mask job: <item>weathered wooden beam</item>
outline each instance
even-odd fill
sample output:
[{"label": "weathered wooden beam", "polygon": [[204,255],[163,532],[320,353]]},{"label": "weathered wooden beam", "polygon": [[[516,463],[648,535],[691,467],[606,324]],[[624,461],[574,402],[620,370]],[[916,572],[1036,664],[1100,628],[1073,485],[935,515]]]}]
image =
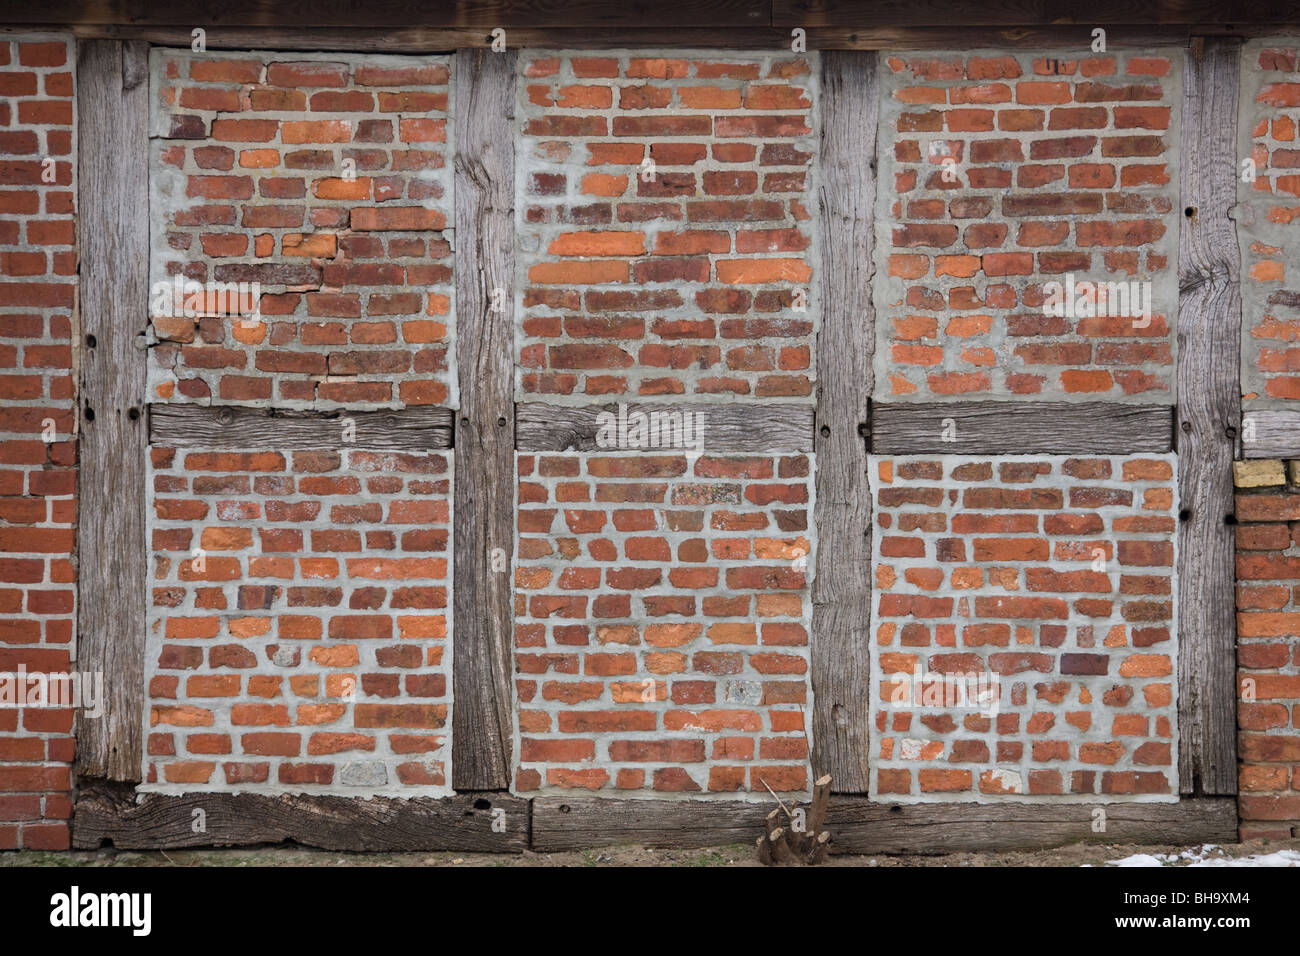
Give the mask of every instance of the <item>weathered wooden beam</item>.
[{"label": "weathered wooden beam", "polygon": [[1098,454],[1165,453],[1172,451],[1171,410],[1170,406],[1103,403],[946,402],[923,404],[873,404],[870,425],[870,448],[874,454]]},{"label": "weathered wooden beam", "polygon": [[329,850],[363,852],[448,851],[520,853],[529,845],[530,810],[528,801],[500,793],[466,793],[444,798],[360,798],[299,794],[282,795],[210,793],[178,795],[146,794],[138,803],[131,792],[118,787],[83,786],[76,802],[72,826],[72,847],[93,850],[109,843],[119,849],[161,849],[207,846],[237,846],[288,841]]},{"label": "weathered wooden beam", "polygon": [[119,781],[139,781],[142,771],[144,660],[148,566],[145,527],[146,480],[145,473],[146,429],[143,407],[146,385],[146,353],[143,348],[149,289],[148,92],[148,48],[146,43],[99,40],[79,44],[76,89],[78,128],[78,238],[80,250],[79,329],[84,347],[80,347],[79,497],[77,531],[78,575],[76,670],[102,673],[104,698],[112,703],[94,720],[77,711],[77,772]]},{"label": "weathered wooden beam", "polygon": [[313,0],[308,12],[288,6],[281,0],[226,0],[218,7],[202,0],[171,0],[167,3],[142,3],[137,0],[51,0],[39,8],[6,10],[4,20],[15,23],[43,21],[88,24],[125,24],[214,28],[305,25],[308,18],[312,27],[402,27],[414,25],[445,28],[548,27],[564,29],[634,25],[667,11],[671,13],[671,23],[679,27],[767,26],[771,17],[771,0],[673,0],[665,11],[649,0],[494,0],[488,3],[429,3],[418,0],[367,0],[363,7],[352,0]]},{"label": "weathered wooden beam", "polygon": [[465,50],[455,55],[455,117],[456,354],[460,403],[454,461],[454,603],[452,779],[457,790],[503,790],[509,785],[513,725],[511,572],[508,557],[513,554],[514,460],[513,366],[514,116],[515,54]]},{"label": "weathered wooden beam", "polygon": [[[995,805],[957,804],[891,806],[833,798],[824,827],[833,835],[832,853],[938,854],[1006,850],[1031,850],[1077,843],[1133,844],[1137,845],[1170,844],[1231,843],[1237,840],[1237,802],[1231,798],[1185,798],[1177,803],[1054,804],[1048,805],[1004,804]],[[1100,807],[1105,810],[1104,829],[1093,829],[1101,825],[1095,811]]]},{"label": "weathered wooden beam", "polygon": [[[1236,802],[1230,798],[1185,799],[1178,803],[1106,803],[1104,830],[1094,830],[1096,804],[969,804],[963,803],[896,805],[868,802],[864,797],[832,796],[824,826],[832,835],[831,852],[916,854],[1039,849],[1079,842],[1155,844],[1225,843],[1237,840]],[[538,852],[556,852],[608,845],[635,844],[659,847],[699,847],[738,844],[752,846],[772,805],[757,802],[617,800],[575,796],[571,798],[537,798],[533,800],[531,849]]]},{"label": "weathered wooden beam", "polygon": [[1243,413],[1241,430],[1242,444],[1242,454],[1244,458],[1271,458],[1300,459],[1300,411],[1290,410],[1253,410]]},{"label": "weathered wooden beam", "polygon": [[180,448],[248,448],[307,449],[349,447],[383,450],[427,451],[452,447],[454,414],[451,409],[427,407],[371,411],[288,411],[236,406],[213,406],[156,404],[149,407],[149,444]]},{"label": "weathered wooden beam", "polygon": [[820,302],[822,318],[817,341],[817,401],[815,413],[816,491],[815,524],[819,534],[814,578],[811,675],[813,691],[813,777],[831,774],[835,791],[865,793],[869,788],[869,641],[871,498],[867,480],[867,453],[863,436],[872,388],[875,316],[871,293],[878,95],[874,53],[825,53],[821,59],[821,140],[818,201],[822,235]]},{"label": "weathered wooden beam", "polygon": [[[644,427],[657,436],[665,426],[675,436],[673,422],[691,424],[679,432],[683,442],[694,442],[699,435],[702,450],[709,453],[744,452],[808,452],[813,450],[813,411],[810,405],[780,404],[713,404],[691,403],[632,404],[620,405],[553,405],[540,402],[520,402],[515,411],[517,448],[521,451],[605,451],[636,450],[636,446],[624,444],[609,445],[609,435],[601,436],[602,427],[626,420],[625,435],[635,434],[638,413],[646,416]],[[662,441],[660,447],[678,447]]]},{"label": "weathered wooden beam", "polygon": [[1117,25],[1216,25],[1222,29],[1259,20],[1295,19],[1296,11],[1272,0],[1151,0],[1137,5],[1129,0],[1095,0],[1085,6],[1050,2],[1025,3],[991,2],[984,0],[908,0],[904,3],[864,3],[859,0],[772,0],[772,24],[779,26],[858,28],[917,26],[942,22],[959,23],[971,27],[994,26],[1026,26],[1051,23],[1058,26],[1073,25],[1081,37],[1089,38],[1093,27],[1105,27],[1108,32]]},{"label": "weathered wooden beam", "polygon": [[1181,515],[1178,546],[1178,703],[1180,791],[1218,796],[1237,792],[1236,744],[1234,534],[1227,520],[1234,508],[1232,469],[1241,414],[1240,361],[1241,310],[1238,239],[1229,211],[1237,203],[1237,124],[1240,44],[1232,40],[1207,40],[1198,54],[1186,57],[1180,162],[1181,204],[1186,213],[1180,231],[1177,395],[1178,463]]},{"label": "weathered wooden beam", "polygon": [[[369,20],[350,27],[317,28],[304,25],[297,14],[293,23],[268,22],[265,26],[208,27],[204,41],[209,51],[259,49],[430,53],[490,47],[494,39],[488,28],[445,28],[414,25],[378,28]],[[1075,26],[976,28],[950,24],[930,27],[889,27],[862,29],[807,27],[805,41],[809,50],[942,50],[991,48],[1012,50],[1087,49],[1091,31]],[[504,27],[506,45],[512,49],[576,49],[663,48],[761,50],[788,48],[792,41],[791,27],[703,27],[686,30],[672,26],[643,27],[644,17],[638,17],[635,25],[590,28]],[[192,43],[191,27],[79,23],[63,23],[46,16],[40,23],[9,28],[20,33],[43,30],[70,32],[81,38],[139,39],[155,45],[187,47]],[[1108,27],[1107,48],[1140,49],[1187,44],[1193,30],[1185,26],[1115,26]],[[1266,21],[1241,24],[1239,36],[1267,35],[1279,32]],[[1196,27],[1198,35],[1216,32],[1212,25]]]}]

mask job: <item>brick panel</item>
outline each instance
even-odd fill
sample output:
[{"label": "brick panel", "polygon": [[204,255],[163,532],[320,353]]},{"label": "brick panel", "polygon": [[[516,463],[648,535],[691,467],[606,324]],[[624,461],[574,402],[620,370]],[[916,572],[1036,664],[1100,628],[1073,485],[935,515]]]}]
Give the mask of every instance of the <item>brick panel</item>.
[{"label": "brick panel", "polygon": [[[150,393],[154,400],[291,407],[381,407],[455,403],[452,251],[447,229],[452,207],[450,61],[445,57],[239,53],[204,56],[155,50],[152,184],[153,264],[152,330],[160,345],[150,350]],[[194,295],[195,316],[158,314],[177,275],[196,282],[260,282],[260,319],[238,319]]]},{"label": "brick panel", "polygon": [[262,449],[230,451],[153,448],[151,452],[153,589],[146,658],[149,706],[144,788],[170,790],[256,790],[439,795],[449,791],[450,664],[450,454],[403,454],[362,450],[278,451]]},{"label": "brick panel", "polygon": [[522,793],[580,789],[621,796],[748,795],[771,800],[764,783],[777,791],[803,791],[809,787],[809,660],[812,458],[801,455],[700,456],[668,453],[517,455],[519,500],[515,590],[517,722],[515,790]]},{"label": "brick panel", "polygon": [[556,401],[589,401],[598,396],[812,399],[816,248],[811,216],[815,141],[816,56],[674,54],[669,59],[653,55],[534,53],[520,58],[517,113],[522,131],[517,150],[518,270],[518,395]]},{"label": "brick panel", "polygon": [[1243,48],[1239,129],[1242,165],[1238,191],[1245,208],[1236,220],[1242,255],[1242,391],[1247,407],[1285,407],[1300,399],[1300,276],[1293,265],[1300,254],[1300,145],[1296,130],[1295,108],[1300,105],[1300,76],[1297,72],[1297,45],[1300,39],[1252,41]]},{"label": "brick panel", "polygon": [[[1016,396],[1047,399],[1172,402],[1175,339],[1171,328],[1177,311],[1178,129],[1182,93],[1181,52],[1160,51],[1089,57],[943,53],[883,55],[875,294],[877,309],[876,398],[891,401],[935,401]],[[1150,292],[1150,315],[1120,316],[1119,290],[1082,297],[1078,283],[1139,282]],[[1044,309],[1053,293],[1069,296],[1075,307],[1050,316]]]},{"label": "brick panel", "polygon": [[1107,801],[1177,800],[1174,587],[1176,510],[1173,456],[1115,458],[915,456],[873,459],[871,471],[877,529],[873,543],[872,674],[870,697],[873,720],[871,795],[893,802],[1042,800]]},{"label": "brick panel", "polygon": [[1251,490],[1237,490],[1236,511],[1239,523],[1236,529],[1239,797],[1238,801],[1242,838],[1288,839],[1300,834],[1300,462],[1289,462],[1289,485],[1279,462],[1274,462],[1276,479],[1260,482]]},{"label": "brick panel", "polygon": [[[69,672],[75,623],[76,416],[72,348],[72,328],[76,291],[74,70],[76,49],[65,36],[0,37],[0,275],[0,680],[4,694],[30,693],[36,688],[15,678],[19,670],[44,674]],[[0,849],[67,849],[69,841],[73,711],[71,707],[16,707],[12,696],[0,709]]]}]

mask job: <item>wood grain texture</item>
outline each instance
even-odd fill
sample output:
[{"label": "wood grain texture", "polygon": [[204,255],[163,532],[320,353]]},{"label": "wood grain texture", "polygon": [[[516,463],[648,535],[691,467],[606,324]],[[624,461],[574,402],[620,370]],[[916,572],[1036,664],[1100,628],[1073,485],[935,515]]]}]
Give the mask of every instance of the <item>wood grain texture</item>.
[{"label": "wood grain texture", "polygon": [[1239,245],[1229,211],[1236,203],[1239,42],[1207,39],[1200,53],[1186,57],[1181,152],[1181,205],[1194,214],[1183,218],[1179,239],[1179,282],[1177,411],[1180,506],[1183,510],[1178,545],[1178,701],[1180,790],[1185,794],[1235,794],[1238,786],[1236,761],[1234,535],[1226,519],[1234,510],[1232,467],[1241,415]]},{"label": "wood grain texture", "polygon": [[938,854],[1003,850],[1032,850],[1079,843],[1132,844],[1142,845],[1163,844],[1234,843],[1237,839],[1237,802],[1230,798],[1184,799],[1177,803],[1129,803],[1105,804],[1105,832],[1093,832],[1095,804],[1003,805],[956,804],[892,806],[833,798],[824,827],[833,834],[832,852]]},{"label": "wood grain texture", "polygon": [[[508,559],[513,553],[514,464],[513,349],[514,132],[513,128],[515,54],[462,50],[454,58],[455,120],[456,351],[460,401],[456,438],[454,497],[454,626],[453,787],[458,790],[502,790],[509,785],[513,725],[511,572]],[[495,287],[507,290],[504,309],[492,311]],[[502,557],[494,571],[493,551]]]},{"label": "wood grain texture", "polygon": [[119,781],[141,780],[144,712],[144,658],[148,564],[145,529],[146,487],[146,427],[143,405],[146,386],[146,353],[141,346],[148,313],[149,222],[148,163],[148,46],[142,42],[102,41],[80,43],[77,63],[78,185],[80,266],[79,321],[81,334],[79,400],[78,604],[76,670],[102,673],[104,698],[112,704],[95,720],[77,711],[77,772]]},{"label": "wood grain texture", "polygon": [[1242,414],[1242,454],[1244,458],[1271,458],[1300,459],[1300,411],[1286,410],[1254,410]]},{"label": "wood grain texture", "polygon": [[[1166,453],[1172,450],[1171,407],[1110,403],[946,402],[926,404],[872,404],[870,450],[875,454],[1097,454]],[[952,441],[944,441],[945,432],[954,436]]]},{"label": "wood grain texture", "polygon": [[818,218],[822,227],[821,322],[817,340],[816,471],[815,524],[818,536],[814,577],[811,675],[813,694],[813,777],[830,774],[835,792],[865,793],[869,787],[869,612],[872,596],[869,581],[872,515],[864,434],[872,388],[875,314],[871,296],[878,93],[874,53],[825,53],[821,60],[821,146],[819,164]]},{"label": "wood grain texture", "polygon": [[[712,404],[671,402],[656,404],[627,404],[625,414],[666,415],[697,415],[692,421],[702,428],[703,451],[710,453],[737,452],[810,452],[813,448],[813,411],[810,405],[780,404]],[[516,407],[516,440],[519,451],[620,451],[633,449],[603,447],[597,442],[603,414],[619,417],[619,405],[560,406],[536,402],[521,402]],[[653,426],[659,433],[659,424],[670,421],[662,417],[647,420],[647,427]],[[693,441],[695,433],[680,433]]]},{"label": "wood grain texture", "polygon": [[771,0],[674,0],[669,12],[656,0],[497,0],[487,3],[431,3],[414,0],[316,0],[225,0],[218,6],[204,0],[171,0],[161,3],[132,0],[52,0],[38,8],[6,10],[4,20],[15,23],[58,22],[89,24],[128,24],[218,29],[264,26],[354,27],[499,28],[548,27],[566,29],[644,24],[671,12],[670,22],[679,27],[767,26],[771,17]]},{"label": "wood grain texture", "polygon": [[[824,827],[832,834],[831,853],[925,854],[1047,848],[1077,842],[1150,844],[1167,843],[1235,842],[1237,830],[1236,804],[1231,798],[1186,799],[1176,804],[1106,804],[1106,831],[1094,832],[1093,804],[1004,805],[950,804],[900,806],[869,802],[862,797],[832,796]],[[772,804],[731,801],[618,800],[576,796],[572,798],[534,798],[531,848],[538,852],[557,852],[597,846],[628,844],[683,848],[753,843]]]},{"label": "wood grain texture", "polygon": [[[452,447],[454,414],[450,409],[426,407],[372,411],[296,412],[245,407],[153,404],[149,408],[149,442],[153,445],[180,448],[271,448],[291,450],[352,447],[381,450],[426,451]],[[344,441],[345,429],[351,429],[351,439]]]},{"label": "wood grain texture", "polygon": [[[1097,0],[1085,5],[1063,4],[1056,0],[1017,0],[992,3],[987,0],[878,0],[866,4],[858,0],[772,0],[772,23],[777,26],[836,27],[843,29],[900,26],[923,26],[936,23],[959,23],[972,27],[1003,26],[1026,26],[1039,24],[1074,25],[1083,46],[1088,46],[1093,26],[1106,26],[1108,34],[1124,25],[1191,25],[1224,27],[1259,20],[1277,20],[1289,11],[1272,0],[1149,0],[1139,4],[1128,0]],[[1297,12],[1290,9],[1291,20]]]},{"label": "wood grain texture", "polygon": [[[446,851],[519,853],[528,847],[530,816],[528,801],[498,793],[465,793],[446,798],[355,798],[338,796],[195,793],[177,796],[148,793],[138,804],[133,794],[120,788],[98,785],[80,790],[72,823],[72,846],[76,849],[95,849],[109,843],[119,849],[155,849],[283,843],[287,841],[328,850],[361,852]],[[504,810],[504,832],[492,832],[495,810]],[[196,810],[202,810],[203,830],[195,832]]]},{"label": "wood grain texture", "polygon": [[[361,51],[426,53],[432,50],[484,49],[493,42],[488,28],[446,28],[422,26],[375,27],[369,19],[350,27],[313,28],[309,18],[287,23],[268,21],[267,26],[234,26],[208,29],[206,41],[208,50],[276,49],[322,51]],[[1091,37],[1078,26],[982,28],[950,24],[924,27],[901,26],[855,29],[807,27],[806,40],[808,50],[932,50],[977,49],[1035,50],[1086,47]],[[612,25],[600,28],[507,27],[506,42],[510,49],[570,49],[669,48],[755,50],[789,49],[791,27],[700,27],[687,30],[672,26],[645,26],[643,18],[632,25]],[[67,31],[80,38],[139,39],[156,45],[186,48],[191,44],[191,27],[71,22],[44,16],[37,23],[11,29],[27,32],[40,29]],[[1185,26],[1140,26],[1109,29],[1108,48],[1139,49],[1188,44],[1192,30]],[[1269,35],[1278,32],[1268,20],[1235,24],[1237,36]],[[1200,33],[1216,33],[1214,25],[1197,28]]]}]

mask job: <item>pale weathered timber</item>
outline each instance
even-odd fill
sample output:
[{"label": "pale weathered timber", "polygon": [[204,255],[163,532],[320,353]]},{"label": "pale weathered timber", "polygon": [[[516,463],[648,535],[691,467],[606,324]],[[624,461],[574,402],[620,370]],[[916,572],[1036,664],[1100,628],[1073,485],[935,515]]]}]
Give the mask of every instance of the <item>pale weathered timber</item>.
[{"label": "pale weathered timber", "polygon": [[513,553],[514,457],[513,367],[514,110],[515,54],[462,49],[454,58],[455,120],[456,352],[460,405],[457,415],[454,494],[454,599],[452,781],[457,790],[502,790],[509,785],[512,737],[511,582],[509,558]]},{"label": "pale weathered timber", "polygon": [[1180,515],[1177,598],[1179,774],[1181,792],[1214,795],[1237,793],[1236,761],[1234,535],[1227,521],[1234,508],[1232,468],[1241,416],[1239,246],[1230,210],[1237,203],[1237,122],[1240,42],[1210,39],[1186,57],[1180,164],[1181,202],[1185,212],[1180,231],[1177,396],[1177,427]]},{"label": "pale weathered timber", "polygon": [[[832,795],[823,828],[831,833],[831,853],[931,854],[1001,850],[1033,850],[1079,842],[1143,844],[1235,843],[1237,830],[1236,804],[1232,798],[1195,798],[1173,803],[1106,804],[1104,829],[1098,831],[1094,804],[940,804],[892,805],[869,802],[863,797]],[[763,830],[767,804],[733,801],[618,800],[576,796],[571,798],[534,798],[531,848],[538,852],[556,852],[605,845],[636,844],[659,847],[699,847],[732,844],[752,845]]]},{"label": "pale weathered timber", "polygon": [[72,823],[72,846],[77,849],[96,849],[108,843],[119,849],[157,849],[282,843],[286,841],[329,850],[361,852],[447,851],[520,853],[528,847],[530,814],[528,801],[500,793],[465,793],[443,798],[363,798],[299,794],[250,794],[200,793],[181,795],[146,794],[138,804],[132,792],[101,785],[80,790]]},{"label": "pale weathered timber", "polygon": [[[697,403],[627,404],[621,412],[619,405],[562,406],[536,402],[519,402],[515,409],[517,446],[520,451],[608,451],[694,448],[698,438],[699,450],[709,453],[744,452],[807,452],[813,449],[813,411],[810,405],[778,404],[701,404]],[[632,444],[617,437],[620,418],[624,440],[636,435],[638,426],[646,436],[655,436],[653,444]],[[602,438],[602,426],[616,429]],[[645,415],[644,424],[638,425],[636,415]]]},{"label": "pale weathered timber", "polygon": [[119,781],[141,780],[144,709],[144,659],[148,565],[145,528],[146,486],[146,426],[143,404],[146,387],[146,353],[143,347],[148,311],[148,44],[100,40],[79,44],[76,92],[78,127],[78,239],[80,252],[79,329],[79,490],[77,534],[78,576],[76,671],[101,674],[105,706],[95,719],[79,708],[76,719],[77,772]]},{"label": "pale weathered timber", "polygon": [[872,516],[864,433],[872,391],[875,314],[871,296],[877,124],[878,117],[877,58],[873,53],[841,52],[822,55],[818,217],[822,228],[821,321],[817,342],[815,520],[818,536],[813,593],[813,622],[811,644],[813,775],[831,775],[836,792],[865,793],[869,787],[869,610],[872,597],[869,579]]},{"label": "pale weathered timber", "polygon": [[149,440],[152,445],[179,448],[271,448],[291,450],[352,447],[381,450],[426,451],[452,447],[454,413],[451,409],[427,407],[371,411],[285,411],[237,406],[211,407],[207,406],[155,404],[149,410]]},{"label": "pale weathered timber", "polygon": [[1171,407],[1160,405],[1134,405],[1111,403],[948,402],[927,404],[872,404],[870,432],[871,451],[876,454],[1099,454],[1166,453],[1172,450]]},{"label": "pale weathered timber", "polygon": [[1300,411],[1286,410],[1253,410],[1242,414],[1242,454],[1244,458],[1261,459],[1275,458],[1284,459],[1300,459]]}]

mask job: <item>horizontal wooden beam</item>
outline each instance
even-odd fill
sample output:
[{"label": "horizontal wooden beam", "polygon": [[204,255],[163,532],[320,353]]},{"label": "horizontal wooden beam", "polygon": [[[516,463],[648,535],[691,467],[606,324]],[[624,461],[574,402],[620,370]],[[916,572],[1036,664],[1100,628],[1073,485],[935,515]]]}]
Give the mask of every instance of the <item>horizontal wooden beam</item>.
[{"label": "horizontal wooden beam", "polygon": [[333,448],[348,444],[365,449],[424,451],[451,448],[453,443],[454,411],[445,408],[419,407],[392,410],[311,412],[283,411],[248,407],[153,404],[149,408],[149,443],[163,447],[312,449]]},{"label": "horizontal wooden beam", "polygon": [[529,845],[530,810],[528,801],[501,793],[462,793],[448,798],[361,798],[297,794],[284,795],[205,793],[180,795],[146,794],[138,804],[131,789],[82,782],[72,822],[72,847],[93,850],[109,843],[119,849],[161,849],[206,846],[234,846],[291,841],[302,845],[340,851],[393,852],[427,850],[520,853]]},{"label": "horizontal wooden beam", "polygon": [[[95,849],[108,844],[122,850],[293,843],[329,850],[363,852],[444,851],[518,853],[523,851],[556,852],[623,844],[684,848],[753,843],[773,805],[764,802],[601,799],[581,796],[525,799],[498,792],[464,793],[445,798],[361,798],[297,794],[146,794],[138,804],[132,788],[83,780],[72,824],[73,848]],[[1160,844],[1228,843],[1236,840],[1236,802],[1231,798],[1193,798],[1176,803],[1056,804],[968,804],[894,805],[870,802],[864,797],[832,796],[826,824],[832,835],[832,852],[914,854],[1040,849],[1077,842]],[[1095,813],[1099,806],[1105,810],[1104,822]]]},{"label": "horizontal wooden beam", "polygon": [[7,10],[3,15],[5,22],[22,23],[39,21],[105,25],[110,24],[217,28],[262,26],[266,25],[328,27],[398,27],[415,25],[446,28],[541,27],[568,28],[634,25],[671,12],[670,22],[682,28],[769,25],[772,14],[771,0],[674,0],[666,6],[656,0],[497,0],[475,3],[431,3],[409,0],[314,0],[306,7],[285,4],[283,0],[225,0],[217,6],[205,0],[172,0],[162,3],[133,0],[51,0],[37,8]]},{"label": "horizontal wooden beam", "polygon": [[1166,453],[1172,450],[1172,406],[1107,403],[1049,403],[973,402],[969,403],[874,404],[871,411],[870,448],[873,454],[1057,454],[1086,455],[1144,453]]},{"label": "horizontal wooden beam", "polygon": [[1185,25],[1216,25],[1226,30],[1254,22],[1297,16],[1290,5],[1272,0],[1148,0],[1139,4],[1128,0],[1097,0],[1081,5],[1040,0],[1036,2],[997,3],[986,0],[915,0],[864,3],[860,0],[772,0],[772,24],[780,26],[859,28],[918,26],[940,22],[959,23],[972,27],[1048,24],[1111,29],[1114,24]]},{"label": "horizontal wooden beam", "polygon": [[[700,441],[699,450],[710,453],[747,452],[811,452],[813,448],[813,406],[788,404],[696,404],[680,403],[640,404],[612,405],[569,406],[529,402],[516,404],[516,448],[521,451],[597,451],[664,450],[664,446],[635,445],[621,440],[612,445],[600,433],[610,423],[627,422],[623,432],[630,439],[635,433],[637,414],[644,414],[651,434],[662,434],[662,425],[687,442]],[[675,421],[693,423],[679,432],[672,431],[674,418],[664,416],[678,416]]]},{"label": "horizontal wooden beam", "polygon": [[[1107,804],[995,805],[963,804],[895,805],[868,802],[865,798],[832,796],[825,827],[832,833],[831,852],[917,854],[1038,849],[1078,842],[1157,844],[1229,843],[1237,840],[1236,802],[1230,798],[1185,799],[1176,804],[1138,803]],[[531,848],[538,852],[554,852],[606,845],[630,844],[682,848],[753,843],[771,804],[742,802],[621,800],[578,797],[534,799]],[[1098,830],[1097,807],[1105,809],[1104,829]]]},{"label": "horizontal wooden beam", "polygon": [[[206,28],[205,44],[209,51],[259,49],[428,53],[490,47],[494,41],[489,28],[451,28],[408,25],[419,21],[416,17],[401,27],[375,27],[372,20],[352,27],[317,27],[296,23]],[[804,39],[809,50],[1081,49],[1088,50],[1091,29],[1074,25],[1000,28],[949,25],[933,27],[889,27],[862,29],[806,27]],[[609,26],[597,28],[503,26],[506,46],[513,49],[580,49],[663,48],[755,50],[766,51],[791,47],[791,27],[746,26],[682,28],[676,27]],[[10,32],[65,31],[84,39],[137,39],[157,45],[188,48],[192,42],[191,27],[62,22],[47,16],[39,22],[9,28]],[[1218,35],[1219,27],[1201,25],[1194,29],[1184,26],[1108,26],[1107,48],[1146,49],[1158,46],[1187,46],[1192,35]],[[1243,24],[1233,35],[1250,36],[1286,32],[1268,22]],[[664,11],[658,11],[655,19],[665,20]]]},{"label": "horizontal wooden beam", "polygon": [[1300,410],[1256,410],[1242,413],[1241,444],[1243,457],[1250,459],[1267,458],[1300,459]]}]

